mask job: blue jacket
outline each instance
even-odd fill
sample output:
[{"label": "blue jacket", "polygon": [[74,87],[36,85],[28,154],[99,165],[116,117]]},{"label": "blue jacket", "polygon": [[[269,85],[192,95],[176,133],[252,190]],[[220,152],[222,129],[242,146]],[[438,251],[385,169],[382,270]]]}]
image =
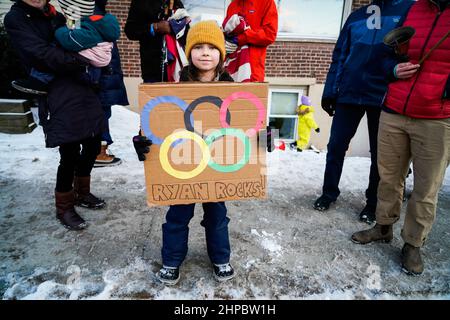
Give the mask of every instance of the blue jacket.
[{"label": "blue jacket", "polygon": [[[323,98],[335,98],[337,104],[346,105],[359,105],[381,107],[383,99],[387,90],[390,75],[386,74],[383,60],[392,54],[392,49],[383,43],[383,38],[388,32],[402,24],[414,0],[378,0],[355,11],[349,16],[340,34],[333,52],[332,60],[324,88]],[[379,7],[381,14],[379,29],[373,22],[374,17],[373,4]]]},{"label": "blue jacket", "polygon": [[81,20],[81,28],[72,30],[65,26],[58,28],[55,33],[55,37],[60,45],[67,50],[76,52],[94,47],[101,42],[113,42],[119,39],[120,35],[120,27],[117,18],[110,14],[105,14],[104,17],[98,20],[92,21],[90,17],[83,17]]}]

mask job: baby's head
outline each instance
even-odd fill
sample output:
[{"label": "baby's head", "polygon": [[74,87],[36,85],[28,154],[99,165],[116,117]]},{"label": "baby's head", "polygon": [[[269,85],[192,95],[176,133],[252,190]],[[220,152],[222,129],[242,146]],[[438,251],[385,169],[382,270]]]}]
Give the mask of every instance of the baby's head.
[{"label": "baby's head", "polygon": [[66,17],[68,19],[76,21],[84,17],[90,16],[94,14],[95,0],[57,0],[60,6],[63,13]]}]

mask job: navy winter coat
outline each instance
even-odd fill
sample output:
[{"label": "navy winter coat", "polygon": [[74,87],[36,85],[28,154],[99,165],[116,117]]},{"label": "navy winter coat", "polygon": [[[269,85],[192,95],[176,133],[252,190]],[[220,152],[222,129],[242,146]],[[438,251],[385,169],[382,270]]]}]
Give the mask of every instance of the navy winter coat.
[{"label": "navy winter coat", "polygon": [[50,83],[45,106],[41,105],[39,110],[40,122],[43,126],[47,147],[55,147],[67,143],[79,141],[83,139],[101,134],[104,129],[104,115],[98,96],[90,86],[78,80],[81,73],[85,71],[88,64],[87,60],[75,53],[66,51],[54,44],[54,30],[51,19],[41,11],[18,0],[4,18],[5,27],[24,64],[28,70],[34,68],[43,72],[49,72],[55,74],[55,79]]},{"label": "navy winter coat", "polygon": [[[126,89],[123,80],[123,74],[121,66],[121,62],[118,47],[115,41],[112,51],[112,56],[110,64],[102,69],[100,81],[100,90],[99,95],[102,105],[105,106],[120,105],[125,106],[129,105]],[[101,1],[97,0],[95,7],[95,14],[106,15],[106,0]]]},{"label": "navy winter coat", "polygon": [[[392,53],[392,49],[383,44],[383,38],[391,30],[402,24],[407,13],[414,1],[408,0],[378,0],[353,12],[348,18],[340,34],[334,50],[332,60],[324,88],[323,98],[333,98],[337,100],[337,104],[346,105],[360,105],[380,107],[387,90],[389,76],[383,68],[383,60]],[[372,5],[376,5],[381,11],[381,29],[372,24],[375,12],[367,9]]]}]

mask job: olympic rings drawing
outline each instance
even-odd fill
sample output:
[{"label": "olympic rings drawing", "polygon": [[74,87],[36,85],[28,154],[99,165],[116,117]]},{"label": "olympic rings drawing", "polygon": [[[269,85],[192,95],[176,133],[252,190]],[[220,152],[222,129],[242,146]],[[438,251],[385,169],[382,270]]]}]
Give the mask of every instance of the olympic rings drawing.
[{"label": "olympic rings drawing", "polygon": [[[150,114],[153,109],[160,104],[164,103],[173,104],[180,108],[184,113],[184,118],[185,126],[188,131],[194,132],[194,122],[192,113],[199,104],[209,102],[219,107],[219,118],[222,128],[230,128],[231,115],[228,109],[233,101],[239,99],[244,99],[250,101],[255,106],[258,111],[258,117],[255,127],[249,130],[248,136],[251,137],[255,135],[262,127],[266,116],[266,111],[264,106],[257,96],[249,92],[237,92],[233,93],[222,101],[219,97],[211,96],[205,96],[198,98],[188,105],[185,101],[175,96],[159,96],[149,101],[143,108],[141,115],[141,127],[145,134],[154,144],[159,145],[163,144],[163,139],[154,135],[150,128]],[[181,140],[177,140],[175,145],[181,142]]]},{"label": "olympic rings drawing", "polygon": [[[249,92],[235,92],[222,101],[219,97],[213,96],[205,96],[198,98],[188,105],[184,100],[174,96],[159,96],[149,101],[144,107],[141,113],[141,127],[145,134],[153,143],[160,146],[160,152],[159,157],[162,168],[170,175],[179,179],[190,179],[198,175],[205,170],[208,165],[217,172],[228,173],[234,172],[239,170],[249,162],[251,151],[251,144],[249,138],[256,134],[262,127],[266,115],[266,111],[264,106],[257,96]],[[186,129],[172,133],[164,139],[156,136],[150,129],[150,112],[157,106],[163,103],[174,104],[184,112],[184,121]],[[175,146],[180,143],[185,139],[194,141],[200,148],[202,153],[202,157],[197,167],[190,171],[182,171],[174,169],[169,161],[169,152],[171,145]],[[240,139],[244,146],[244,153],[241,159],[237,163],[230,165],[221,165],[215,162],[211,157],[210,148],[214,141],[219,138],[226,135],[230,135]],[[246,133],[240,129],[230,128],[231,116],[228,109],[232,102],[238,99],[245,99],[250,101],[258,110],[258,116],[256,125]],[[201,134],[194,132],[193,112],[200,103],[211,103],[219,108],[219,120],[222,128],[215,131],[204,139]]]}]

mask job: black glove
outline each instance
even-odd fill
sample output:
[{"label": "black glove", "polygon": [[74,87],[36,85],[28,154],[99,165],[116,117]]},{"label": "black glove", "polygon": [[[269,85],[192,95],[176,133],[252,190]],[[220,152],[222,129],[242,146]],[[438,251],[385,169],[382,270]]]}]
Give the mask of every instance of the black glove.
[{"label": "black glove", "polygon": [[328,113],[330,117],[332,117],[334,116],[335,108],[335,104],[336,102],[334,98],[328,98],[324,97],[321,101],[321,105],[323,110]]},{"label": "black glove", "polygon": [[315,132],[320,133],[320,128],[316,128],[318,129],[315,129]]},{"label": "black glove", "polygon": [[269,126],[266,127],[267,137],[267,151],[270,152],[274,151],[275,150],[274,137],[272,135],[272,130],[276,128]]},{"label": "black glove", "polygon": [[135,136],[134,136],[132,140],[134,145],[134,147],[139,159],[139,161],[144,161],[146,158],[145,154],[149,152],[150,151],[150,147],[152,144],[151,140],[150,140],[145,136],[137,135]]}]

